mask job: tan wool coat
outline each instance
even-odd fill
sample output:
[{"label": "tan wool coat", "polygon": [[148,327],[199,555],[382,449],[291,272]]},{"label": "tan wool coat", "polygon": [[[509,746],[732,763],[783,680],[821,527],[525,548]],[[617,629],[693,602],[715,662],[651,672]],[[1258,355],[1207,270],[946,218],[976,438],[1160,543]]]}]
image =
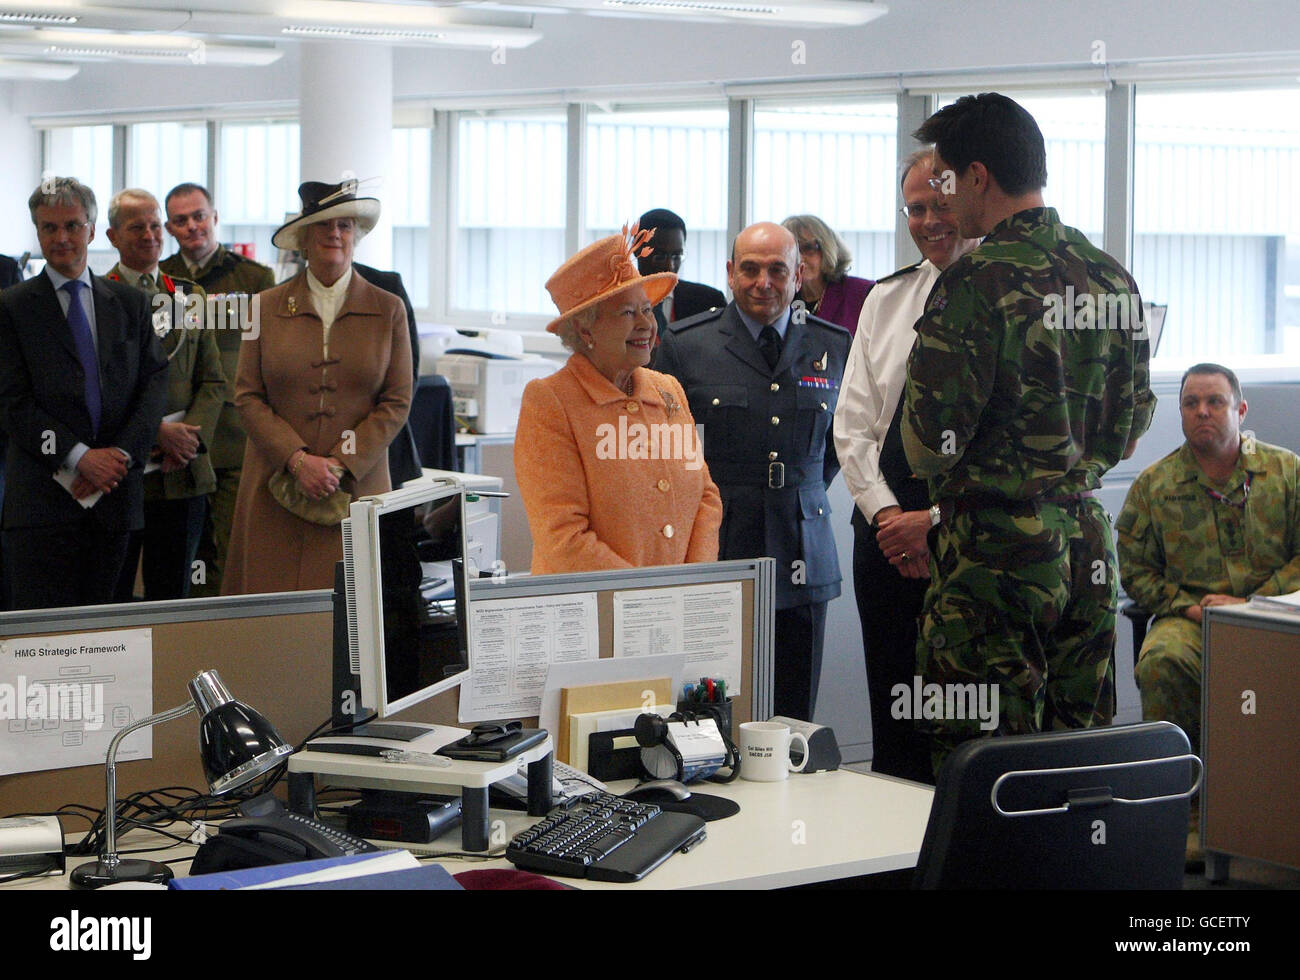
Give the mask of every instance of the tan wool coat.
[{"label": "tan wool coat", "polygon": [[528,383],[523,396],[514,452],[516,474],[534,543],[531,572],[541,574],[716,561],[722,508],[718,489],[710,477],[686,398],[676,379],[641,367],[633,371],[634,387],[630,397],[601,375],[585,356],[575,353],[558,373]]},{"label": "tan wool coat", "polygon": [[356,498],[390,490],[386,449],[407,418],[412,394],[411,348],[402,301],[354,274],[330,332],[329,359],[324,358],[322,322],[315,310],[304,273],[261,294],[261,327],[256,339],[245,338],[239,358],[235,402],[248,435],[228,557],[222,585],[223,595],[332,588],[334,564],[342,558],[341,528],[318,526],[294,516],[274,501],[267,488],[268,481],[301,447],[311,454],[339,459],[348,471],[341,486]]}]

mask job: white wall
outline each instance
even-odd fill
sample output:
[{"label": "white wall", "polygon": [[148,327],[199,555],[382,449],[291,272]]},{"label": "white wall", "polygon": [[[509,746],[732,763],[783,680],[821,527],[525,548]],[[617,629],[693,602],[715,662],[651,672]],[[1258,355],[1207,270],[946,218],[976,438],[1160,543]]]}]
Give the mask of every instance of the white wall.
[{"label": "white wall", "polygon": [[0,251],[17,257],[29,249],[38,254],[35,231],[26,205],[27,199],[40,181],[40,143],[38,135],[31,127],[26,117],[13,109],[15,82],[0,82],[0,146],[4,146],[3,163],[0,168],[6,193],[0,195]]}]

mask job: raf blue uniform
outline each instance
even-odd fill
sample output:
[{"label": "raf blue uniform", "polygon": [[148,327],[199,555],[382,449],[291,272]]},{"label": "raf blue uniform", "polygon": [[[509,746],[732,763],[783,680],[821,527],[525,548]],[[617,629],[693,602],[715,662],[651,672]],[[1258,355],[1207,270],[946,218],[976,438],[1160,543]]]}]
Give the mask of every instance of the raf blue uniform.
[{"label": "raf blue uniform", "polygon": [[676,377],[684,387],[695,422],[703,426],[704,457],[721,494],[724,511],[719,536],[720,560],[771,556],[776,561],[775,714],[812,719],[820,671],[827,602],[841,593],[841,578],[826,490],[840,468],[832,440],[832,423],[850,342],[847,330],[795,308],[789,317],[779,359],[772,369],[734,303],[668,325],[655,368]]}]

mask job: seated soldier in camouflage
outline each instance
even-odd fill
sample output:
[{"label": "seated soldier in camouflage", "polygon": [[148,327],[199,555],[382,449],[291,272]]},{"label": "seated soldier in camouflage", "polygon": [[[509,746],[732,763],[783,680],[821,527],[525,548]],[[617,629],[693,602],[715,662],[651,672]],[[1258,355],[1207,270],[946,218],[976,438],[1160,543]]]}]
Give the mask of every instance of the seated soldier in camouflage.
[{"label": "seated soldier in camouflage", "polygon": [[1195,752],[1200,751],[1202,614],[1207,606],[1245,602],[1252,595],[1279,595],[1300,589],[1300,457],[1286,449],[1265,445],[1239,430],[1248,410],[1236,375],[1221,365],[1206,363],[1191,366],[1182,379],[1180,407],[1185,444],[1144,471],[1132,485],[1117,524],[1122,584],[1127,594],[1156,617],[1137,656],[1136,673],[1145,719],[1173,721],[1186,731]]}]

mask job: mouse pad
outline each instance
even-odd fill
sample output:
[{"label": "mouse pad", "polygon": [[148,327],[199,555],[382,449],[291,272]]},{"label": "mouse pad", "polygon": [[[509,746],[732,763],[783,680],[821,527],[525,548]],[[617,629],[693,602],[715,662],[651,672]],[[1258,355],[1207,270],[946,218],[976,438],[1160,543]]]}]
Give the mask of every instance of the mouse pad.
[{"label": "mouse pad", "polygon": [[740,811],[739,803],[726,798],[692,791],[691,796],[684,800],[671,800],[666,802],[654,801],[663,811],[694,814],[709,822],[723,819],[734,815]]}]

